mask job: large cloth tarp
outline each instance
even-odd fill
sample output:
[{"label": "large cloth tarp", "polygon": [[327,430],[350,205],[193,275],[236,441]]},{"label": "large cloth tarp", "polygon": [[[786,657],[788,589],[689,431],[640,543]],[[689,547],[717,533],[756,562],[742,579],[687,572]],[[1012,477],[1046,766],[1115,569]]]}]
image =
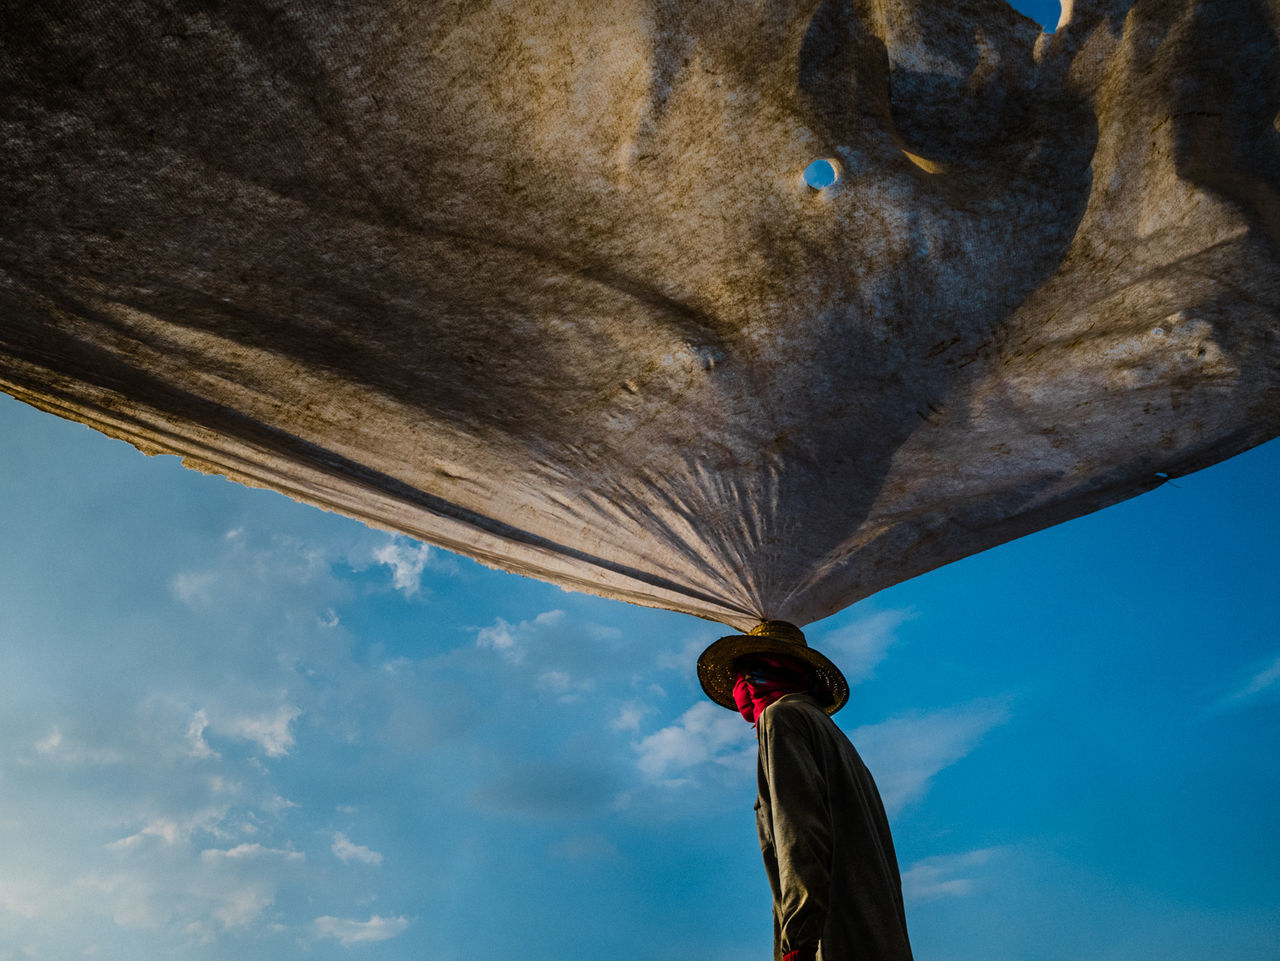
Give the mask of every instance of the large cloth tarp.
[{"label": "large cloth tarp", "polygon": [[[749,627],[762,617],[804,624],[917,573],[1139,493],[1280,433],[1280,67],[1277,0],[1080,1],[1053,35],[996,0],[261,0],[3,1],[0,50],[0,387],[23,400],[209,469],[566,586]],[[840,177],[819,191],[801,177],[810,162],[827,158]]]}]

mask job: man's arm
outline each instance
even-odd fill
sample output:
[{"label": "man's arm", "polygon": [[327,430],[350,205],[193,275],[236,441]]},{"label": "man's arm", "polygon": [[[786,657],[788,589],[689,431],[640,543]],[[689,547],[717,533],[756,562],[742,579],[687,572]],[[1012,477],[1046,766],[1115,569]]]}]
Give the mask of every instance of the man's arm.
[{"label": "man's arm", "polygon": [[822,937],[827,915],[831,877],[832,835],[825,776],[812,738],[814,733],[802,715],[783,704],[767,708],[760,721],[760,757],[769,788],[775,851],[778,863],[780,894],[780,939],[785,961],[811,961]]}]

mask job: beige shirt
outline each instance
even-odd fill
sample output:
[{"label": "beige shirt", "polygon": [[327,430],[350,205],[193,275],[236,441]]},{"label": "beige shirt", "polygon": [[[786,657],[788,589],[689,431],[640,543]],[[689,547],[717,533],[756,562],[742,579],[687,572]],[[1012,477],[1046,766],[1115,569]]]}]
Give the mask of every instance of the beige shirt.
[{"label": "beige shirt", "polygon": [[760,843],[773,892],[775,961],[796,948],[818,946],[820,961],[911,961],[899,871],[887,819],[876,785],[850,741],[810,695],[788,694],[766,708],[757,724],[759,746],[757,820]]}]

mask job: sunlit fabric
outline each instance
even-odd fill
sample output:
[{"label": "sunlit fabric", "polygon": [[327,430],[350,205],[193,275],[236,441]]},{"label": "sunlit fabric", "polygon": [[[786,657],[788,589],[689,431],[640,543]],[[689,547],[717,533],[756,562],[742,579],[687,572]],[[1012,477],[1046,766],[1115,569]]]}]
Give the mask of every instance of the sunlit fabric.
[{"label": "sunlit fabric", "polygon": [[[746,629],[764,618],[807,624],[889,585],[993,545],[1125,499],[1280,433],[1280,148],[1276,0],[1083,1],[1052,36],[1001,2],[551,2],[289,3],[27,3],[7,2],[0,65],[0,388],[26,401],[190,463],[579,590],[696,614]],[[829,157],[836,180],[818,189],[805,182],[806,167]]]}]

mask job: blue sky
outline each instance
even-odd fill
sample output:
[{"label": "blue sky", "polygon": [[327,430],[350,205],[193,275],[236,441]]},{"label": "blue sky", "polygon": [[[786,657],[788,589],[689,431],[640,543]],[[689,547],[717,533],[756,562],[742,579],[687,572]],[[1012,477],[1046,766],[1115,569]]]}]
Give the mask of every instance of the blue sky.
[{"label": "blue sky", "polygon": [[[754,838],[752,732],[737,716],[702,700],[693,676],[695,654],[722,631],[696,619],[591,598],[501,573],[281,498],[196,473],[6,399],[0,402],[4,551],[0,564],[0,958],[497,958],[736,959],[769,956],[768,892]],[[892,814],[918,958],[942,961],[1274,960],[1279,919],[1280,641],[1276,635],[1279,446],[1274,443],[1119,506],[971,558],[882,593],[808,631],[849,672],[854,698],[838,718],[873,766]]]},{"label": "blue sky", "polygon": [[[282,498],[193,472],[0,396],[0,525],[6,546],[0,565],[0,958],[332,959],[565,959],[729,961],[770,956],[769,894],[754,836],[754,742],[748,725],[702,698],[692,670],[697,653],[724,630],[697,619],[561,592]],[[1142,497],[922,576],[809,628],[809,638],[846,668],[854,692],[839,718],[877,775],[893,824],[919,961],[1275,961],[1280,919],[1280,768],[1280,639],[1277,635],[1280,446],[1274,443]]]},{"label": "blue sky", "polygon": [[[281,497],[199,474],[6,399],[0,405],[4,526],[0,751],[0,957],[351,958],[768,957],[768,895],[751,820],[754,742],[740,718],[701,699],[691,666],[716,625],[588,597],[496,572]],[[1275,539],[1280,448],[1274,443],[1135,500],[922,576],[816,625],[808,634],[844,664],[855,694],[839,718],[875,771],[893,818],[918,956],[939,961],[1185,958],[1274,961],[1280,906],[1275,747],[1280,725]]]}]

